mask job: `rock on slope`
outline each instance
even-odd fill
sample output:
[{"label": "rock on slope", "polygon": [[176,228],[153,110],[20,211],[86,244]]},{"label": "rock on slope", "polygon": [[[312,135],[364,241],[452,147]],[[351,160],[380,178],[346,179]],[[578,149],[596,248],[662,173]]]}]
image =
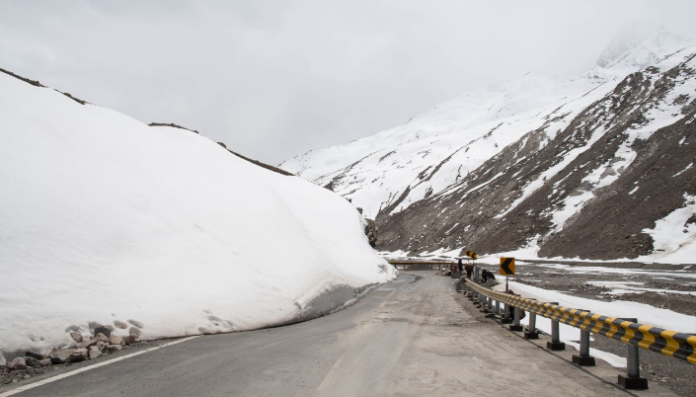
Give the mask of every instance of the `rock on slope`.
[{"label": "rock on slope", "polygon": [[[378,247],[385,250],[442,251],[470,247],[482,252],[502,252],[542,244],[540,255],[593,258],[634,257],[652,252],[654,238],[667,232],[655,222],[687,204],[693,192],[686,182],[668,194],[672,198],[666,202],[653,193],[638,211],[654,208],[657,212],[636,222],[626,212],[629,208],[612,208],[624,225],[615,230],[603,223],[586,231],[594,235],[571,247],[570,226],[577,220],[575,214],[589,201],[600,205],[600,193],[620,188],[626,170],[648,161],[642,157],[641,144],[649,142],[653,132],[688,117],[695,95],[691,87],[689,50],[678,51],[688,45],[685,41],[658,29],[628,41],[625,32],[604,52],[597,67],[583,76],[572,78],[556,78],[529,74],[520,79],[487,87],[438,106],[416,117],[403,126],[342,146],[313,151],[283,163],[282,167],[321,185],[328,185],[365,209],[368,216],[376,217],[380,233]],[[662,161],[671,169],[691,160],[686,130],[678,130],[678,141],[685,137],[680,150],[668,150]],[[552,197],[541,189],[547,181],[565,170],[573,175],[560,182]],[[521,222],[515,212],[533,201],[535,210],[527,208],[527,217],[535,221]],[[620,235],[624,241],[611,243],[603,240]],[[636,74],[631,74],[654,63],[656,59],[663,59],[653,67]],[[595,144],[605,150],[601,156],[589,147]],[[582,189],[568,185],[580,177]],[[688,230],[680,238],[685,244],[692,234]],[[687,181],[690,170],[674,178]],[[572,161],[578,156],[587,162],[578,165]],[[602,244],[591,242],[592,238],[602,238]],[[599,174],[583,175],[588,170]]]},{"label": "rock on slope", "polygon": [[301,179],[269,171],[229,153],[222,146],[198,134],[178,128],[151,127],[114,111],[74,101],[55,91],[31,84],[0,72],[0,187],[0,272],[3,281],[0,290],[0,350],[10,354],[29,349],[44,350],[73,342],[67,331],[77,331],[87,336],[93,327],[135,324],[130,331],[146,339],[251,329],[318,315],[353,297],[354,292],[395,277],[395,271],[374,253],[363,233],[365,222],[353,206],[341,197]]}]

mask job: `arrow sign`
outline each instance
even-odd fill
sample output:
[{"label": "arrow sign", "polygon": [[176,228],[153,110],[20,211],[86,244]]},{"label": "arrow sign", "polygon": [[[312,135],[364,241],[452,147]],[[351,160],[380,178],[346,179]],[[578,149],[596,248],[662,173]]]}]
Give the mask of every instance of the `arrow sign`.
[{"label": "arrow sign", "polygon": [[500,275],[504,275],[506,276],[515,274],[515,258],[502,258],[501,256],[500,261]]},{"label": "arrow sign", "polygon": [[471,253],[471,255],[470,255],[473,260],[474,258],[474,260],[478,258],[477,253]]}]

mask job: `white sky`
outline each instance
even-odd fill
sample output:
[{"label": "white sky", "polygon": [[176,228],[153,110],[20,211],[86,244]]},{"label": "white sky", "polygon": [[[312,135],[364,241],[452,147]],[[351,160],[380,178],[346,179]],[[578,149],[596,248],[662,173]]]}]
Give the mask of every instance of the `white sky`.
[{"label": "white sky", "polygon": [[111,108],[146,122],[173,122],[194,129],[240,153],[273,164],[312,149],[348,142],[406,122],[410,117],[438,103],[493,82],[515,78],[531,71],[545,74],[576,75],[592,68],[599,54],[621,25],[640,18],[664,26],[669,32],[696,38],[696,1],[404,1],[221,1],[125,1],[64,1],[0,0],[0,67],[9,70],[101,106]]}]

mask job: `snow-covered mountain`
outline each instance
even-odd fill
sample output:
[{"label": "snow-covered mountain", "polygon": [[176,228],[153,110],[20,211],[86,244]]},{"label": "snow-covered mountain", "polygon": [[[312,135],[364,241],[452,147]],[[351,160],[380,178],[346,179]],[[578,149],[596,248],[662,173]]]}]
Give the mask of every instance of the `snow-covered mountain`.
[{"label": "snow-covered mountain", "polygon": [[363,232],[365,221],[346,199],[299,178],[269,171],[230,153],[217,143],[186,129],[147,125],[116,112],[84,103],[30,81],[0,73],[0,277],[0,355],[33,349],[44,351],[73,343],[68,330],[90,335],[90,329],[103,324],[118,333],[137,334],[144,339],[251,329],[318,315],[351,298],[367,286],[395,278],[395,270],[373,252]]},{"label": "snow-covered mountain", "polygon": [[429,195],[439,192],[459,180],[508,145],[515,142],[528,132],[543,129],[552,135],[566,127],[569,121],[583,109],[612,90],[626,75],[652,63],[653,58],[661,58],[685,46],[685,41],[662,30],[658,30],[636,43],[623,43],[625,50],[619,54],[604,52],[596,68],[581,76],[573,77],[547,76],[529,73],[518,79],[491,85],[438,105],[414,117],[405,124],[347,144],[311,151],[283,162],[280,167],[317,184],[331,188],[365,210],[366,216],[374,218],[379,214],[392,214]]},{"label": "snow-covered mountain", "polygon": [[[596,67],[582,76],[565,78],[528,74],[519,79],[489,86],[437,106],[415,117],[406,124],[350,144],[313,151],[284,162],[281,167],[348,197],[370,217],[375,217],[380,229],[378,247],[389,250],[423,251],[457,250],[475,245],[479,252],[510,251],[539,243],[549,245],[551,235],[567,228],[586,204],[592,202],[599,189],[612,184],[642,156],[633,146],[649,139],[655,131],[689,117],[694,99],[691,55],[694,51],[688,42],[657,28],[630,41],[624,31],[601,56]],[[583,182],[584,190],[569,189],[553,191],[562,200],[544,204],[535,214],[536,223],[546,222],[543,228],[522,227],[511,230],[500,222],[511,222],[508,216],[556,175],[569,171],[568,167],[599,172]],[[580,250],[542,249],[540,254],[559,256],[606,258],[634,257],[652,252],[651,236],[641,229],[650,229],[667,214],[659,212],[634,234],[643,236],[640,244],[620,249]],[[596,143],[622,142],[603,163],[597,157],[581,167],[573,162]],[[684,206],[684,195],[695,195],[693,184],[674,193],[681,199],[671,200],[670,211]],[[542,153],[550,153],[544,167],[539,160]],[[573,138],[582,129],[583,139]],[[657,208],[663,207],[650,199],[650,204]],[[625,117],[637,117],[631,124]],[[631,104],[621,102],[625,96]],[[609,139],[610,133],[620,135]]]},{"label": "snow-covered mountain", "polygon": [[689,41],[679,36],[671,34],[661,26],[656,26],[644,21],[636,21],[623,27],[600,55],[597,61],[597,66],[602,68],[618,70],[627,70],[631,72],[652,65],[668,55],[688,45]]}]

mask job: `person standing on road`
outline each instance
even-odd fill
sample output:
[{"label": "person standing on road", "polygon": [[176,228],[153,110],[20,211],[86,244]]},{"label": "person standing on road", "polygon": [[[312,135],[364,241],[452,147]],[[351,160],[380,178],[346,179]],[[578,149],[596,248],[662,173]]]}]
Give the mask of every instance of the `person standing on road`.
[{"label": "person standing on road", "polygon": [[473,264],[469,263],[465,266],[465,268],[468,280],[469,279],[471,279],[471,276],[473,272],[474,267]]},{"label": "person standing on road", "polygon": [[460,274],[463,270],[463,265],[462,260],[460,257],[458,260],[458,267]]}]

